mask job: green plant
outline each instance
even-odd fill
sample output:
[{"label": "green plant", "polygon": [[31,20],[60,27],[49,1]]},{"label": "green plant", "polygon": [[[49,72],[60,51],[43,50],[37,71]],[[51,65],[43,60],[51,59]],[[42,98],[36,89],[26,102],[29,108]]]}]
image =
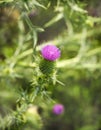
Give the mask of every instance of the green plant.
[{"label": "green plant", "polygon": [[[92,128],[94,120],[86,122],[85,116],[90,117],[94,110],[91,107],[91,103],[95,100],[93,99],[94,91],[94,86],[90,84],[91,89],[83,88],[82,87],[86,86],[84,83],[80,84],[84,79],[85,82],[90,81],[90,76],[92,79],[96,79],[100,77],[100,73],[99,73],[101,66],[100,54],[101,50],[100,43],[100,30],[101,18],[89,16],[85,8],[86,6],[82,2],[73,0],[58,0],[54,1],[50,0],[10,0],[0,0],[0,5],[3,10],[4,6],[8,11],[4,11],[7,16],[10,17],[13,11],[17,12],[12,15],[18,17],[11,20],[8,25],[2,21],[2,28],[0,31],[1,37],[0,50],[0,89],[2,93],[0,95],[3,100],[0,102],[2,106],[0,110],[2,114],[0,120],[0,128],[3,129],[17,130],[20,129],[29,130],[33,128],[36,129],[42,129],[44,121],[42,123],[42,118],[47,118],[47,113],[52,105],[57,101],[54,100],[62,100],[59,94],[63,93],[64,106],[68,107],[64,104],[69,104],[70,106],[69,111],[66,111],[68,115],[74,111],[73,106],[76,110],[75,117],[73,117],[69,120],[65,117],[64,118],[66,123],[72,122],[72,118],[74,122],[74,129],[80,129]],[[62,54],[60,59],[56,63],[55,69],[49,65],[54,62],[47,61],[41,62],[43,58],[40,53],[41,47],[51,43],[57,45],[60,49]],[[51,35],[51,39],[44,41],[45,40],[40,41],[40,38],[43,33],[48,30],[49,28],[49,35]],[[86,99],[88,106],[88,116],[85,111],[85,114],[81,114],[84,109],[84,105],[86,104]],[[42,117],[38,112],[38,110],[41,106],[44,111]],[[78,116],[82,115],[82,122],[80,127]],[[92,91],[92,99],[88,96]],[[69,81],[71,88],[67,88]],[[10,29],[15,33],[13,34],[9,31]],[[66,94],[69,98],[66,102]],[[81,104],[81,98],[85,102]],[[74,105],[70,103],[74,100]],[[99,79],[97,82],[99,85],[100,83]],[[10,112],[7,115],[5,111]],[[74,107],[76,103],[78,107]],[[49,37],[46,32],[46,37]],[[77,110],[80,105],[80,108],[77,112]],[[58,35],[55,33],[59,31]],[[98,124],[96,121],[94,125]],[[98,85],[94,82],[95,86]],[[44,68],[46,64],[47,68]],[[101,89],[98,87],[99,91]],[[100,103],[97,104],[100,106]],[[7,35],[7,37],[4,36]]]}]

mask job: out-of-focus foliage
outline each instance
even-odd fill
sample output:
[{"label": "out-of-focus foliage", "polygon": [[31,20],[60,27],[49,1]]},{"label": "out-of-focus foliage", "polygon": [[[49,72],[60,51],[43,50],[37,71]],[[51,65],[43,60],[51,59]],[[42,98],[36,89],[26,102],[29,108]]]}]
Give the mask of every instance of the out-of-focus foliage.
[{"label": "out-of-focus foliage", "polygon": [[[92,0],[88,1],[70,0],[0,0],[0,99],[0,129],[21,130],[30,130],[34,129],[37,130],[41,129],[46,130],[100,130],[101,128],[101,110],[100,112],[101,104],[101,79],[101,33],[101,20],[99,12],[101,8],[101,0],[96,1]],[[61,58],[56,62],[57,72],[54,73],[54,75],[43,76],[39,69],[39,62],[41,58],[40,49],[47,44],[53,44],[58,46],[61,50]],[[52,106],[57,102],[61,103],[65,106],[64,114],[56,116],[52,112]]]}]

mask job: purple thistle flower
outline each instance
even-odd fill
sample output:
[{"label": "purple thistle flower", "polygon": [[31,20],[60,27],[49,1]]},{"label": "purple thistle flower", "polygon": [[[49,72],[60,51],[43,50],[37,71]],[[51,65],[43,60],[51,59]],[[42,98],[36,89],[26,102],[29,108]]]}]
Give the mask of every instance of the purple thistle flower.
[{"label": "purple thistle flower", "polygon": [[53,61],[59,58],[61,54],[61,53],[59,49],[60,48],[58,48],[54,45],[46,45],[46,46],[42,48],[41,53],[42,55],[46,60]]},{"label": "purple thistle flower", "polygon": [[58,104],[54,105],[53,109],[53,113],[57,115],[59,115],[63,113],[64,111],[64,106],[61,104]]}]

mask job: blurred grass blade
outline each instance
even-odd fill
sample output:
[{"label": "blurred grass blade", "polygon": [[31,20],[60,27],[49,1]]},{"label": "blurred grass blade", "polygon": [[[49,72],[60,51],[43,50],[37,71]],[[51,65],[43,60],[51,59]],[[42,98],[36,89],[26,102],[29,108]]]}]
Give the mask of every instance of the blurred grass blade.
[{"label": "blurred grass blade", "polygon": [[58,80],[56,80],[56,82],[63,86],[64,86],[66,85],[62,82]]},{"label": "blurred grass blade", "polygon": [[4,3],[13,2],[13,0],[0,0],[0,4]]},{"label": "blurred grass blade", "polygon": [[35,52],[35,50],[38,38],[37,37],[37,33],[34,29],[33,34],[33,48]]},{"label": "blurred grass blade", "polygon": [[52,19],[47,23],[43,26],[45,27],[48,27],[57,22],[63,18],[63,14],[61,13],[59,14],[58,14]]},{"label": "blurred grass blade", "polygon": [[35,0],[33,2],[33,4],[42,8],[46,9],[46,7]]},{"label": "blurred grass blade", "polygon": [[83,13],[87,13],[87,11],[81,8],[76,4],[68,2],[68,4],[71,8],[73,10],[77,12]]}]

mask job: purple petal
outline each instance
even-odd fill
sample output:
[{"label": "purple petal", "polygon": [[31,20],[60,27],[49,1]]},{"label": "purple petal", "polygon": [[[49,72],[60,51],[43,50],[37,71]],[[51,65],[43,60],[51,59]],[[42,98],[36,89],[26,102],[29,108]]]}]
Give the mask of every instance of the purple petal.
[{"label": "purple petal", "polygon": [[62,114],[64,111],[64,106],[61,104],[57,104],[55,105],[54,105],[53,109],[53,113],[57,115]]},{"label": "purple petal", "polygon": [[59,51],[59,47],[58,49],[55,45],[46,45],[43,49],[42,47],[41,53],[44,58],[48,60],[53,61],[59,58],[61,54],[60,49]]}]

